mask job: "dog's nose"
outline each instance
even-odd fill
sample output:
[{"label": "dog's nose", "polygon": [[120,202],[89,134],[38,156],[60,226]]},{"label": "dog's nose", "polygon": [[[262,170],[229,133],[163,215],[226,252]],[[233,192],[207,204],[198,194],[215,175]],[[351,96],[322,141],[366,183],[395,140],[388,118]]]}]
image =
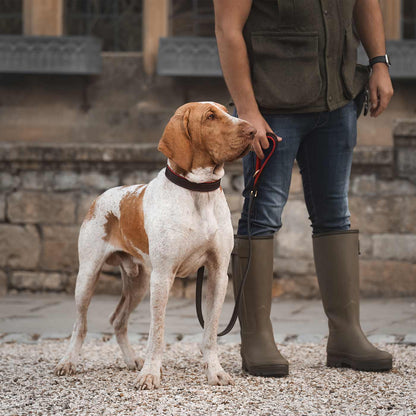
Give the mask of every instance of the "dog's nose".
[{"label": "dog's nose", "polygon": [[257,131],[253,126],[249,125],[245,126],[243,131],[245,135],[250,139],[248,140],[253,140]]}]

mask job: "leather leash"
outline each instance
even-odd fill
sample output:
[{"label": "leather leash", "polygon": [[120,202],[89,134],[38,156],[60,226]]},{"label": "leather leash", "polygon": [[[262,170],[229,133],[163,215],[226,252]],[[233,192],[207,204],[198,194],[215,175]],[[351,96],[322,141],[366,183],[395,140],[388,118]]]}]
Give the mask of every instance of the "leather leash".
[{"label": "leather leash", "polygon": [[[217,336],[223,336],[229,333],[234,326],[238,316],[238,312],[242,297],[243,288],[247,278],[251,263],[252,252],[251,225],[251,216],[254,202],[257,195],[258,182],[265,167],[277,147],[277,138],[275,134],[267,132],[266,134],[270,144],[268,154],[263,161],[257,157],[255,171],[253,175],[253,183],[249,199],[247,223],[249,249],[248,260],[245,272],[238,291],[232,315],[229,322],[224,330],[220,332]],[[204,320],[202,310],[202,289],[204,273],[204,266],[198,268],[196,286],[196,311],[199,322],[202,328],[204,328]]]}]

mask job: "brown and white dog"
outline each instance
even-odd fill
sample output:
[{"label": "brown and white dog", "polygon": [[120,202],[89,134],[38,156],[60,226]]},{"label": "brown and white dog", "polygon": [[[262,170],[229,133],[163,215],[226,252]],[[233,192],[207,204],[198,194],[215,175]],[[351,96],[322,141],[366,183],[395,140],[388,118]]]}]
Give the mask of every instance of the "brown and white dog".
[{"label": "brown and white dog", "polygon": [[[160,385],[162,354],[164,346],[164,321],[169,292],[175,276],[186,277],[205,264],[208,271],[207,294],[206,300],[207,316],[201,349],[208,382],[211,386],[233,384],[231,377],[223,370],[217,355],[217,327],[228,281],[227,270],[233,243],[233,232],[229,210],[222,188],[207,192],[197,192],[180,187],[167,179],[163,168],[159,175],[147,185],[122,186],[110,189],[98,197],[93,203],[81,227],[78,246],[79,254],[79,271],[76,284],[75,296],[77,315],[68,349],[55,369],[57,375],[74,374],[79,354],[87,329],[87,310],[102,267],[106,263],[120,266],[123,285],[121,299],[110,318],[127,367],[132,370],[141,369],[135,384],[139,389],[153,389]],[[167,125],[159,144],[159,150],[167,156],[170,169],[192,182],[201,183],[219,180],[224,174],[224,163],[241,157],[249,151],[256,130],[248,123],[229,115],[224,106],[210,102],[184,104],[178,109]],[[150,281],[151,321],[145,361],[135,356],[127,336],[128,317],[147,292]]]}]

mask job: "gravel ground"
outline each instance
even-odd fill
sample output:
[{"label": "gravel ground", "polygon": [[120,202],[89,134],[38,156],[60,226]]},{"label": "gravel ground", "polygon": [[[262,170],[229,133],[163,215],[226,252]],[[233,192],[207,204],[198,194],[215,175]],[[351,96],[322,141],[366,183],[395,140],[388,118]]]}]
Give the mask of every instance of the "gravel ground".
[{"label": "gravel ground", "polygon": [[[290,343],[282,346],[281,351],[291,361],[290,376],[282,379],[264,378],[248,376],[241,372],[239,353],[239,345],[227,344],[219,346],[221,361],[226,371],[231,372],[236,386],[212,387],[207,385],[200,360],[198,345],[180,342],[168,345],[165,353],[161,388],[153,391],[139,391],[132,388],[136,374],[127,370],[123,362],[117,345],[99,340],[91,340],[84,345],[82,363],[76,376],[58,377],[53,375],[53,368],[65,350],[67,341],[43,341],[33,345],[21,344],[0,344],[0,415],[193,415],[387,415],[416,415],[416,346],[388,345],[381,346],[395,355],[394,370],[388,373],[371,373],[357,372],[347,369],[330,369],[325,367],[325,345],[307,344],[302,345]],[[141,344],[135,347],[140,355],[144,354],[145,345]]]}]

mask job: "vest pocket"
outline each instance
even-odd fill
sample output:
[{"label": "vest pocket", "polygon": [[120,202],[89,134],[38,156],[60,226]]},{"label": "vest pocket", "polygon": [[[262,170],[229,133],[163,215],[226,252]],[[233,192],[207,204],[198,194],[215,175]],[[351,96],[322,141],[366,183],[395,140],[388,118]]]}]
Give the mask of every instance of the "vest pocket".
[{"label": "vest pocket", "polygon": [[302,33],[284,32],[255,32],[251,34],[252,58],[252,83],[256,98],[260,107],[267,109],[282,109],[301,108],[315,102],[320,95],[322,84],[319,65],[318,42],[318,33],[314,32]]},{"label": "vest pocket", "polygon": [[352,25],[349,25],[345,30],[344,40],[344,44],[342,57],[341,74],[344,86],[344,93],[347,99],[351,99],[354,98],[354,81],[356,69],[357,55],[357,50],[359,42],[353,31]]}]

